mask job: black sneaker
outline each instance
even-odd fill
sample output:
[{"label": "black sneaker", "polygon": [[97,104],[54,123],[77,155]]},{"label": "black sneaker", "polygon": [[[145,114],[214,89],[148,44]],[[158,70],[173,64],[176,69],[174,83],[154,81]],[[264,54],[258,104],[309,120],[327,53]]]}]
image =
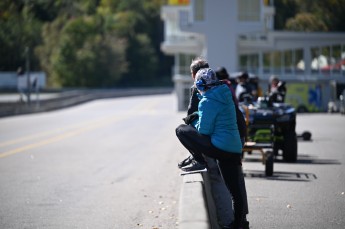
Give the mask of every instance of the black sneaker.
[{"label": "black sneaker", "polygon": [[246,219],[242,224],[242,226],[236,226],[236,224],[234,222],[229,225],[221,226],[221,229],[247,229],[251,228],[249,227],[249,223]]},{"label": "black sneaker", "polygon": [[189,156],[185,159],[179,163],[178,162],[178,167],[181,168],[190,164],[191,162],[192,164],[193,159],[194,159],[192,155]]},{"label": "black sneaker", "polygon": [[245,229],[249,229],[250,228],[249,225],[249,221],[245,220],[242,224],[242,228]]},{"label": "black sneaker", "polygon": [[181,168],[181,170],[186,172],[197,171],[205,171],[207,170],[206,165],[205,163],[201,163],[197,161],[194,159],[193,159],[190,164],[185,166]]}]

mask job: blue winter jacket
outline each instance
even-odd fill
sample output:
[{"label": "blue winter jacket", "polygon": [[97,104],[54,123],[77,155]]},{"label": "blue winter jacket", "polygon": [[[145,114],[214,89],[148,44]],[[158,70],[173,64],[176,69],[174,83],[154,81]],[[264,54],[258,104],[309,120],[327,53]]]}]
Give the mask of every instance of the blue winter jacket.
[{"label": "blue winter jacket", "polygon": [[232,95],[227,85],[221,85],[212,88],[206,91],[201,97],[198,107],[199,119],[194,124],[195,128],[202,134],[211,136],[211,141],[214,146],[221,150],[233,153],[242,153],[242,145],[237,125],[236,116],[235,106],[232,98]]}]

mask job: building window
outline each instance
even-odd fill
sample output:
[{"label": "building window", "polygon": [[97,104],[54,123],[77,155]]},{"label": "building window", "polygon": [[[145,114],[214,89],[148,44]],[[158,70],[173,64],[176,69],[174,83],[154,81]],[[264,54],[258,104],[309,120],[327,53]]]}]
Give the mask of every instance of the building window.
[{"label": "building window", "polygon": [[284,62],[284,72],[288,74],[289,74],[293,73],[294,69],[294,54],[293,50],[286,50],[288,51],[284,51],[283,57],[284,59],[283,64]]},{"label": "building window", "polygon": [[272,69],[272,73],[275,74],[279,74],[281,73],[282,61],[282,53],[279,51],[275,51],[273,52],[272,52],[271,56],[272,60],[271,58],[272,67],[273,67]]},{"label": "building window", "polygon": [[266,52],[264,53],[263,54],[263,73],[267,74],[271,73],[271,54],[270,52]]},{"label": "building window", "polygon": [[305,69],[305,67],[303,57],[303,50],[301,49],[297,49],[295,50],[291,50],[277,51],[267,52],[263,53],[263,73],[268,74],[278,74],[276,75],[285,74],[294,74],[303,73]]},{"label": "building window", "polygon": [[312,73],[319,74],[319,73],[326,74],[331,74],[335,73],[338,74],[345,69],[344,66],[345,53],[341,51],[341,45],[332,45],[334,46],[329,46],[315,47],[311,49],[312,57],[311,63],[310,64]]},{"label": "building window", "polygon": [[261,6],[260,4],[261,0],[238,0],[238,9],[239,21],[260,21],[260,16]]},{"label": "building window", "polygon": [[203,21],[204,19],[204,0],[195,0],[194,3],[194,20],[197,21]]},{"label": "building window", "polygon": [[244,71],[256,74],[258,73],[259,65],[259,54],[253,54],[251,55],[241,55],[240,58],[240,71]]},{"label": "building window", "polygon": [[293,54],[294,60],[295,65],[293,66],[296,66],[295,73],[304,73],[305,69],[304,57],[304,53],[302,49],[298,49],[294,51],[294,56]]},{"label": "building window", "polygon": [[312,73],[317,73],[317,74],[322,70],[327,69],[328,65],[329,49],[326,47],[315,47],[311,49],[312,56],[311,65],[311,69]]},{"label": "building window", "polygon": [[334,61],[331,66],[330,65],[332,71],[335,72],[339,73],[341,69],[341,47],[340,45],[336,45],[331,47],[331,55],[333,59],[332,58],[332,62],[334,59]]},{"label": "building window", "polygon": [[184,54],[180,53],[179,55],[178,62],[179,74],[184,75],[190,76],[190,65],[192,61],[195,57],[195,55],[188,54]]}]

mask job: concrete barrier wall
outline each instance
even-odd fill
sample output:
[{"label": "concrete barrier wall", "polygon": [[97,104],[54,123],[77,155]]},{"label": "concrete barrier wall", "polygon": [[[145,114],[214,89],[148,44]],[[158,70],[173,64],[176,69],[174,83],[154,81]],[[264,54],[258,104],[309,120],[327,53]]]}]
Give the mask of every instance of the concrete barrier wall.
[{"label": "concrete barrier wall", "polygon": [[203,228],[220,229],[224,225],[230,225],[234,218],[233,216],[232,199],[230,194],[222,178],[217,164],[215,160],[211,158],[206,158],[208,166],[208,171],[206,172],[184,175],[183,180],[180,197],[179,216],[179,228],[185,229],[196,228],[205,229]]},{"label": "concrete barrier wall", "polygon": [[189,229],[193,228],[204,229],[211,229],[210,218],[208,212],[208,208],[205,194],[206,195],[204,182],[201,173],[183,175],[183,182],[181,190],[180,198],[179,213],[179,229]]}]

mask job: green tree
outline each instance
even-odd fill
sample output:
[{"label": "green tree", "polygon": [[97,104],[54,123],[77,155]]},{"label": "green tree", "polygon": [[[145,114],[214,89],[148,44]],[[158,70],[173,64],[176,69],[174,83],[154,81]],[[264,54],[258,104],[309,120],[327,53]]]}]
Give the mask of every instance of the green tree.
[{"label": "green tree", "polygon": [[312,11],[313,14],[326,24],[328,31],[345,31],[345,0],[321,0],[317,1],[312,1],[315,6],[315,10]]},{"label": "green tree", "polygon": [[[125,38],[128,42],[128,46],[126,50],[126,54],[129,65],[128,71],[124,76],[121,82],[125,85],[131,85],[147,83],[151,84],[159,77],[158,72],[159,67],[158,63],[158,59],[160,52],[160,39],[162,38],[157,35],[157,27],[159,27],[160,18],[159,14],[160,10],[161,2],[156,0],[146,1],[135,0],[119,1],[103,0],[101,2],[99,12],[107,18],[111,18],[113,24],[113,28],[120,37]],[[156,47],[154,44],[156,41]]]},{"label": "green tree", "polygon": [[345,13],[345,0],[317,0],[319,1],[311,0],[281,0],[274,2],[276,8],[275,21],[275,29],[282,30],[280,29],[303,31],[345,31]]},{"label": "green tree", "polygon": [[124,51],[126,47],[126,42],[115,35],[110,33],[104,33],[96,23],[95,17],[83,17],[70,20],[61,31],[61,35],[58,47],[58,52],[53,59],[53,70],[54,74],[58,75],[62,86],[77,87],[77,86],[88,87],[106,87],[113,86],[127,69],[127,64]]},{"label": "green tree", "polygon": [[36,19],[34,15],[31,11],[31,6],[27,4],[18,4],[14,2],[6,0],[0,3],[0,9],[4,9],[0,13],[0,57],[0,70],[5,71],[15,71],[20,66],[24,66],[25,60],[25,51],[27,46],[30,52],[31,68],[35,70],[38,69],[38,60],[32,53],[33,48],[40,43],[40,32],[42,23]]},{"label": "green tree", "polygon": [[321,31],[323,32],[328,30],[327,25],[316,16],[310,13],[299,13],[293,18],[288,19],[288,20],[285,27],[287,30],[296,31],[301,31],[310,32],[317,31]]},{"label": "green tree", "polygon": [[275,6],[275,10],[274,21],[275,30],[281,30],[285,29],[285,26],[287,19],[292,18],[294,17],[297,11],[298,6],[294,0],[281,0],[279,1],[274,1]]},{"label": "green tree", "polygon": [[57,18],[51,22],[45,23],[42,30],[42,35],[43,41],[40,45],[36,47],[35,52],[38,57],[39,57],[42,70],[47,73],[47,82],[49,86],[54,87],[61,87],[61,80],[59,75],[54,69],[54,62],[58,59],[59,53],[60,35],[64,27],[69,20],[67,15],[62,15]]},{"label": "green tree", "polygon": [[57,0],[53,1],[41,0],[25,0],[21,1],[4,0],[0,1],[0,56],[0,70],[15,70],[25,63],[24,51],[26,47],[30,47],[31,70],[43,70],[47,73],[49,86],[113,86],[120,81],[124,84],[138,84],[154,82],[161,74],[170,77],[170,64],[165,61],[165,57],[160,50],[160,43],[162,39],[162,23],[160,19],[160,8],[163,1],[157,0],[77,0],[73,1],[67,0]]}]

